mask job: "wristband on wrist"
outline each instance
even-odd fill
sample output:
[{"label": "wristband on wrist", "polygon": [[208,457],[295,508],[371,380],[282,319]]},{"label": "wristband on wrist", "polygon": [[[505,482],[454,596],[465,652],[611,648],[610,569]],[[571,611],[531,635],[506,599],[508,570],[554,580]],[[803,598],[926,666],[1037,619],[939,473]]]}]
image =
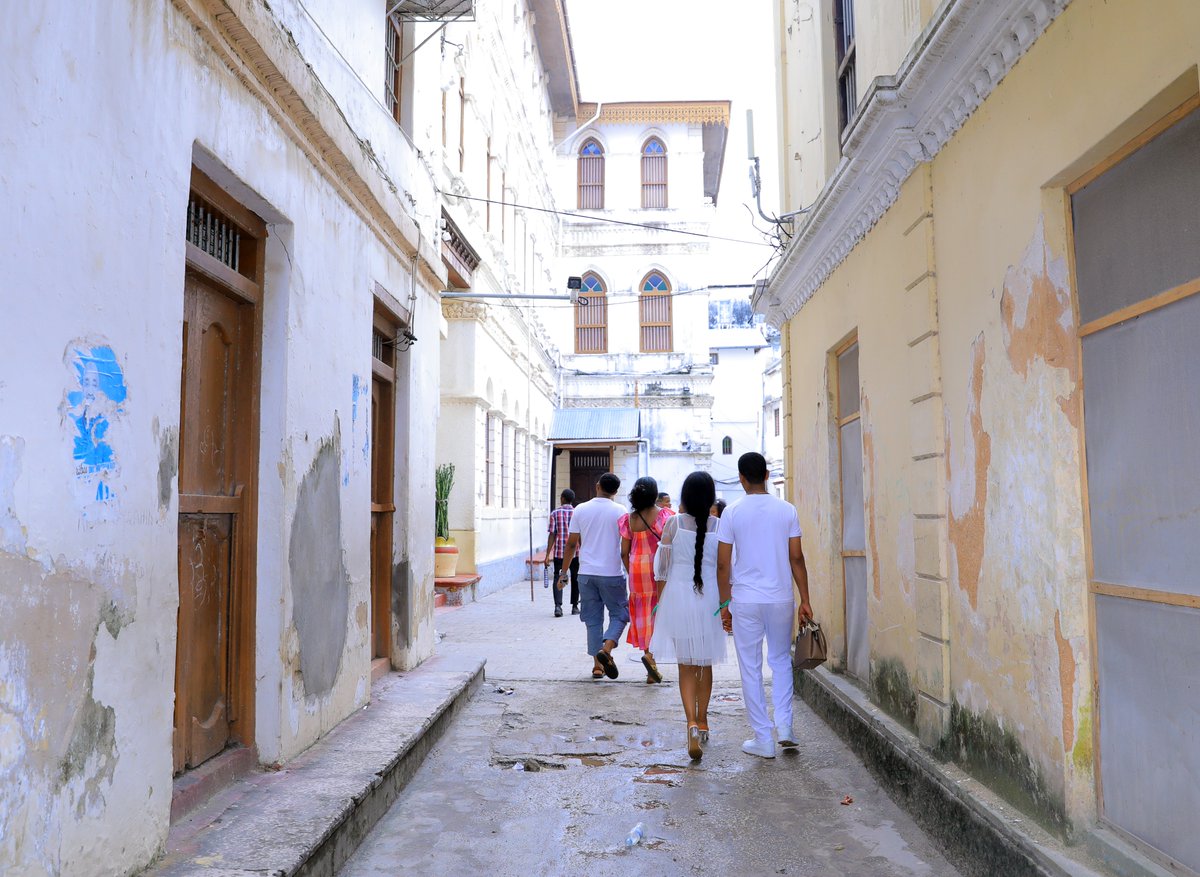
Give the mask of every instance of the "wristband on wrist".
[{"label": "wristband on wrist", "polygon": [[730,605],[731,600],[726,600],[720,604],[716,612],[712,613],[715,616],[719,615],[722,609],[724,609]]}]

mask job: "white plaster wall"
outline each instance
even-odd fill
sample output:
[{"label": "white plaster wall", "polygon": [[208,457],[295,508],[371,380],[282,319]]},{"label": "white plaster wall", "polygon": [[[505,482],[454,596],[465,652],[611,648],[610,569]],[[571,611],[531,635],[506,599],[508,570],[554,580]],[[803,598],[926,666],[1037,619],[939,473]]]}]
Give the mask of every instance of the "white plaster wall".
[{"label": "white plaster wall", "polygon": [[[171,449],[178,436],[184,258],[182,231],[193,156],[243,184],[244,193],[271,224],[264,300],[257,632],[257,744],[262,761],[285,759],[306,747],[368,697],[368,637],[354,610],[367,599],[369,512],[367,417],[354,411],[353,378],[370,378],[370,291],[375,281],[405,293],[409,267],[371,233],[171,4],[119,4],[82,8],[67,18],[32,6],[9,17],[0,38],[0,73],[13,95],[0,111],[0,149],[6,160],[0,195],[21,212],[0,244],[8,308],[0,328],[0,556],[5,576],[0,697],[0,825],[0,872],[124,874],[146,863],[165,838],[172,787],[171,754],[177,591],[177,493]],[[293,578],[286,565],[296,491],[322,437],[339,436],[340,508],[348,592],[340,671],[330,692],[306,697],[294,663],[300,643],[291,628]],[[112,347],[128,390],[105,438],[116,457],[111,500],[98,503],[78,491],[71,422],[59,413],[66,394],[79,384],[69,360],[74,344]],[[416,334],[427,340],[411,354],[410,410],[430,421],[436,417],[436,311],[424,291],[418,300]],[[432,430],[406,438],[409,470],[399,473],[403,526],[431,533],[432,504],[412,497],[430,486]],[[428,621],[418,627],[409,661],[431,651],[433,632]],[[74,751],[77,769],[64,780],[55,753]],[[424,557],[412,563],[418,586],[431,585]],[[110,736],[86,725],[87,716],[108,717]],[[39,660],[42,643],[55,643],[58,658]],[[413,553],[407,531],[396,552]]]},{"label": "white plaster wall", "polygon": [[[743,454],[750,451],[762,452],[761,420],[763,407],[762,348],[714,347],[719,360],[713,367],[713,405],[711,438],[712,456],[712,475],[717,484],[718,497],[729,502],[745,494],[738,481],[737,460]],[[723,440],[727,435],[732,441],[731,454],[723,454]],[[718,331],[713,333],[714,339],[721,335]]]}]

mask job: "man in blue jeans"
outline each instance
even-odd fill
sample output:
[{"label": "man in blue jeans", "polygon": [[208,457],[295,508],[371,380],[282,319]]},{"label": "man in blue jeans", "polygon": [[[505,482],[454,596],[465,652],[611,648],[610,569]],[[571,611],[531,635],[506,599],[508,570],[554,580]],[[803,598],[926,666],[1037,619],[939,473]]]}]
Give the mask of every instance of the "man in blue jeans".
[{"label": "man in blue jeans", "polygon": [[[620,480],[614,473],[606,473],[598,479],[595,497],[575,508],[568,527],[568,542],[556,587],[562,589],[569,579],[569,569],[578,552],[579,572],[578,577],[581,606],[580,617],[587,627],[587,649],[594,662],[592,674],[594,680],[606,676],[612,680],[618,677],[617,665],[611,654],[629,620],[627,588],[621,556],[621,539],[617,522],[626,511],[613,500],[620,488]],[[607,608],[609,618],[607,628],[604,623],[604,613]]]}]

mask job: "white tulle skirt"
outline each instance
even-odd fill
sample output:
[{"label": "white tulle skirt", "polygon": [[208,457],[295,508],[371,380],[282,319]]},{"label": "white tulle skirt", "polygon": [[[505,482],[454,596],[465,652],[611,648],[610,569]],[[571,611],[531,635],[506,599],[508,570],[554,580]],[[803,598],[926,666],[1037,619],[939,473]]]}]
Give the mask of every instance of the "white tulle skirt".
[{"label": "white tulle skirt", "polygon": [[727,637],[718,614],[719,599],[715,571],[716,533],[707,534],[702,570],[703,594],[697,594],[693,588],[695,533],[680,529],[675,536],[666,584],[658,603],[650,647],[656,662],[708,666],[722,663],[726,658]]}]

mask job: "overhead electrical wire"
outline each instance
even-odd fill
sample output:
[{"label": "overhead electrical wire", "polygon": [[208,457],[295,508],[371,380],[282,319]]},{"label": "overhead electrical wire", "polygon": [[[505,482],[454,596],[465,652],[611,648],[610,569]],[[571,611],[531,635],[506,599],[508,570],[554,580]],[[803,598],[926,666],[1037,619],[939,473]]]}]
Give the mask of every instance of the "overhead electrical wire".
[{"label": "overhead electrical wire", "polygon": [[754,241],[673,228],[655,224],[634,222],[568,211],[564,211],[521,204],[499,200],[463,195],[451,192],[442,192],[443,195],[469,201],[517,208],[530,211],[631,227],[643,228],[651,230],[748,245],[775,247],[773,243],[765,241]]}]

